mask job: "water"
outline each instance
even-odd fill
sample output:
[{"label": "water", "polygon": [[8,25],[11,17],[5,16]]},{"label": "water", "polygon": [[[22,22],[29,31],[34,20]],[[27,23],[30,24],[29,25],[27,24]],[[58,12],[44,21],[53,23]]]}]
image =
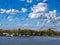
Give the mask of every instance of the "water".
[{"label": "water", "polygon": [[60,45],[60,38],[47,37],[41,37],[35,36],[37,37],[0,37],[0,45]]}]

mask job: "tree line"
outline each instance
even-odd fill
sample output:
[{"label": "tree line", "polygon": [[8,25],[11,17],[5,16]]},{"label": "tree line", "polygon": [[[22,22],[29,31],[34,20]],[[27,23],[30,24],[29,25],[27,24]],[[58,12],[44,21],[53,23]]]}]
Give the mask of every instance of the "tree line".
[{"label": "tree line", "polygon": [[21,29],[15,30],[4,30],[0,29],[0,36],[11,36],[9,35],[18,36],[60,36],[60,32],[58,31],[53,31],[52,29],[44,30],[38,30],[40,31],[32,30],[26,30],[28,29],[22,30]]}]

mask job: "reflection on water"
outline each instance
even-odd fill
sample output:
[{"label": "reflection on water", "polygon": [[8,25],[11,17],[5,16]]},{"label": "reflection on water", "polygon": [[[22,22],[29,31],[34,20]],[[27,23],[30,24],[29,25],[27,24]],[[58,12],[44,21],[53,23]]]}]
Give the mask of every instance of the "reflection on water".
[{"label": "reflection on water", "polygon": [[60,38],[47,37],[0,37],[0,45],[60,45]]}]

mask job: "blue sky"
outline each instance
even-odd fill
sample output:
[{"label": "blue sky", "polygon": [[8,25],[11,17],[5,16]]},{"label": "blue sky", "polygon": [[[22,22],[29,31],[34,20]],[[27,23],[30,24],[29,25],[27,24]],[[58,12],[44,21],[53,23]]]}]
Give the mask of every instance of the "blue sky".
[{"label": "blue sky", "polygon": [[41,30],[51,28],[55,30],[59,30],[60,28],[59,29],[60,25],[60,4],[59,6],[60,2],[59,0],[0,0],[0,29],[20,29],[18,28],[25,29],[31,29],[38,30],[43,29]]}]

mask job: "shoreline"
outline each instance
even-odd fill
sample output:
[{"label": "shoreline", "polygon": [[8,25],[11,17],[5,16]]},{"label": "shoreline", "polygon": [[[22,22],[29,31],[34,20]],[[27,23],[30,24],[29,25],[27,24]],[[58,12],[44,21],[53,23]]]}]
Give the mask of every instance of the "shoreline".
[{"label": "shoreline", "polygon": [[50,36],[0,36],[1,37],[41,37],[46,38],[44,37],[49,38],[60,38],[59,36],[52,36],[54,37]]}]

